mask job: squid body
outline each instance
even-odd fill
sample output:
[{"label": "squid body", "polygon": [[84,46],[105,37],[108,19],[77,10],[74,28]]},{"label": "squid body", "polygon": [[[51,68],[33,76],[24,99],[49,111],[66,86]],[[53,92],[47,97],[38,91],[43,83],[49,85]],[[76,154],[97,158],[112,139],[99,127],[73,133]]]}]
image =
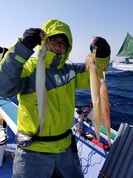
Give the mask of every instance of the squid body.
[{"label": "squid body", "polygon": [[107,130],[108,142],[110,146],[110,109],[108,97],[108,92],[107,87],[105,81],[106,80],[101,80],[98,75],[98,67],[96,61],[96,52],[94,52],[89,55],[88,56],[86,60],[86,69],[87,71],[89,66],[90,74],[90,82],[91,96],[93,105],[93,109],[92,110],[88,115],[89,119],[91,119],[93,123],[94,127],[94,129],[98,143],[100,140],[100,133],[101,125],[103,124]]},{"label": "squid body", "polygon": [[42,132],[42,130],[47,117],[48,116],[49,108],[47,93],[47,91],[45,85],[46,77],[45,66],[45,62],[44,58],[46,54],[47,48],[45,44],[40,51],[38,57],[38,59],[36,71],[36,89],[38,102],[39,118],[39,130],[41,134]]}]

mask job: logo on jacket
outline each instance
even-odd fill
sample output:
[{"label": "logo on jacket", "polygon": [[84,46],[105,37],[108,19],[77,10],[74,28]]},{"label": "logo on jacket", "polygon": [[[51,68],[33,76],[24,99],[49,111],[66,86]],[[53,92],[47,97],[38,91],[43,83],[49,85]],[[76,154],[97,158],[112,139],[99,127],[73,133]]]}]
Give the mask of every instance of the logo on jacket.
[{"label": "logo on jacket", "polygon": [[66,74],[61,76],[62,75],[56,74],[54,75],[55,81],[57,86],[60,86],[67,83],[73,78],[76,76],[75,71],[71,70],[70,69],[69,73]]}]

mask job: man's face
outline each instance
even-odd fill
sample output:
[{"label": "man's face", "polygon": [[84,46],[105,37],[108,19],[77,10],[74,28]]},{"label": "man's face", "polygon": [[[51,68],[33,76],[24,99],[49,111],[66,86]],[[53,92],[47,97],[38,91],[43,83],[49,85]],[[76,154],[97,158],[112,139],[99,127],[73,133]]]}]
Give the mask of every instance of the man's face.
[{"label": "man's face", "polygon": [[59,35],[56,35],[49,37],[47,41],[47,45],[49,46],[50,50],[51,51],[57,54],[58,55],[65,54],[67,50],[68,46],[68,41],[66,36],[62,34],[57,34]]}]

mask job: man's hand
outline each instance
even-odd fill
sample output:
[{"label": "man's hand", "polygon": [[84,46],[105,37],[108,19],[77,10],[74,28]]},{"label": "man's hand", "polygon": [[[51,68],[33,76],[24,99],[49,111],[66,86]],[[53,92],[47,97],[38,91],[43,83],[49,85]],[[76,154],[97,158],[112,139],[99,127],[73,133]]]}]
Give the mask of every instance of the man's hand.
[{"label": "man's hand", "polygon": [[111,52],[110,47],[108,43],[104,38],[100,37],[94,37],[90,45],[90,49],[92,53],[94,48],[95,50],[96,48],[96,57],[101,58],[105,58],[109,56]]},{"label": "man's hand", "polygon": [[41,45],[41,41],[45,39],[43,38],[47,35],[46,34],[42,29],[36,28],[30,28],[26,30],[25,31],[23,35],[22,41],[21,41],[25,46],[31,50],[38,45]]}]

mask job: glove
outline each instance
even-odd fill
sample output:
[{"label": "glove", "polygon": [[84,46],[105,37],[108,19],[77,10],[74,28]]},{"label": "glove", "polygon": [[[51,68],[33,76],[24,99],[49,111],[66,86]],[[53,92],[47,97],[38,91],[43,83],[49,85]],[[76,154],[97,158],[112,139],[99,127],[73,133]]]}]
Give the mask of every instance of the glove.
[{"label": "glove", "polygon": [[23,37],[21,41],[25,46],[31,50],[36,46],[39,45],[41,45],[41,39],[40,34],[42,30],[38,28],[30,28],[28,29],[24,32]]},{"label": "glove", "polygon": [[2,60],[5,54],[8,50],[9,49],[5,48],[0,47],[0,62]]},{"label": "glove", "polygon": [[0,53],[3,53],[3,49],[4,48],[0,47]]},{"label": "glove", "polygon": [[101,58],[105,58],[109,56],[111,52],[110,47],[106,40],[104,38],[100,37],[95,37],[92,41],[92,42],[90,46],[90,51],[93,52],[94,47],[96,50],[96,57]]}]

